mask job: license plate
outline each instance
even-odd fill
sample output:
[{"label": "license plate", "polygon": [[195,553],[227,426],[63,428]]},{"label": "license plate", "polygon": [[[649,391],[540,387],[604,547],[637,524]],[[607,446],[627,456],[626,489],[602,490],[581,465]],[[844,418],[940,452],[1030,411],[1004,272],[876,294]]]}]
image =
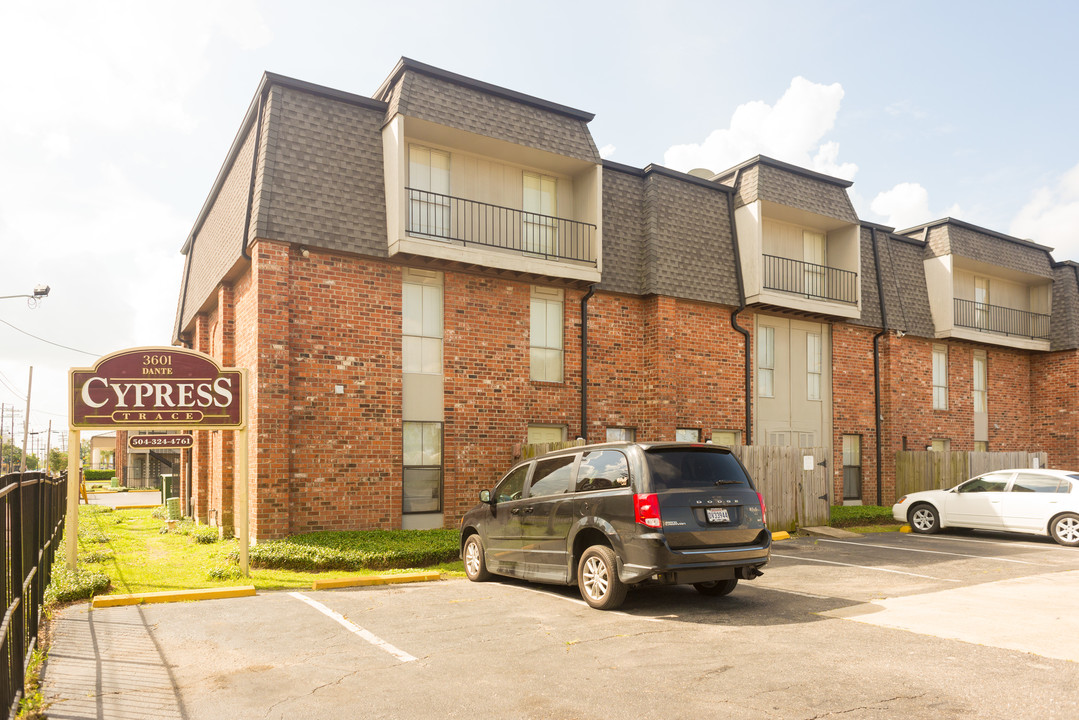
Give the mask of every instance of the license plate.
[{"label": "license plate", "polygon": [[715,523],[726,523],[730,522],[729,511],[725,508],[706,508],[706,515],[708,522]]}]

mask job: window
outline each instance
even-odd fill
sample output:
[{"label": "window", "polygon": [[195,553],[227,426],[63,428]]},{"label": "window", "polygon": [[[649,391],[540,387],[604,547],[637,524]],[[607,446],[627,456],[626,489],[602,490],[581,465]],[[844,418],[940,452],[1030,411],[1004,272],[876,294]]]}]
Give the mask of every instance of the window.
[{"label": "window", "polygon": [[450,211],[450,171],[449,167],[450,155],[445,152],[418,146],[409,146],[409,232],[418,235],[449,239]]},{"label": "window", "polygon": [[774,397],[774,377],[775,361],[774,357],[775,339],[775,328],[762,326],[758,328],[758,392],[761,397]]},{"label": "window", "polygon": [[719,430],[711,432],[711,440],[713,444],[725,446],[729,447],[741,444],[740,439],[741,434],[740,431]]},{"label": "window", "polygon": [[562,426],[551,425],[529,424],[527,431],[527,444],[539,444],[561,442],[565,440],[565,428]]},{"label": "window", "polygon": [[527,463],[512,470],[496,487],[492,495],[496,502],[502,502],[516,500],[522,497],[524,487],[531,464]]},{"label": "window", "polygon": [[950,451],[950,439],[932,439],[930,446],[926,449],[936,452],[945,452]]},{"label": "window", "polygon": [[675,440],[681,442],[699,442],[700,438],[700,429],[678,428],[676,431],[676,435]]},{"label": "window", "polygon": [[982,351],[976,351],[973,357],[973,404],[975,413],[983,413],[987,412],[987,355]]},{"label": "window", "polygon": [[804,282],[806,295],[812,297],[824,297],[825,247],[826,247],[824,234],[807,230],[803,230],[804,263]]},{"label": "window", "polygon": [[566,456],[537,461],[531,484],[528,491],[528,497],[535,497],[565,493],[570,491],[570,483],[576,455]]},{"label": "window", "polygon": [[988,452],[988,441],[974,441],[974,452]]},{"label": "window", "polygon": [[584,492],[616,488],[627,487],[629,483],[628,461],[623,453],[611,450],[584,452],[578,471],[576,487],[576,492]]},{"label": "window", "polygon": [[530,376],[533,381],[563,382],[563,311],[562,290],[533,287],[530,308]]},{"label": "window", "polygon": [[555,178],[524,171],[523,176],[523,249],[527,252],[540,253],[546,255],[558,255],[557,203],[557,182]]},{"label": "window", "polygon": [[607,442],[633,442],[635,439],[635,429],[622,427],[608,427],[606,430],[606,438]]},{"label": "window", "polygon": [[843,485],[843,500],[856,500],[861,499],[861,467],[862,463],[861,454],[861,436],[845,434],[842,437]]},{"label": "window", "polygon": [[443,303],[442,277],[440,273],[425,273],[419,271],[407,270],[402,293],[402,365],[404,373],[442,374]]},{"label": "window", "polygon": [[1030,473],[1018,473],[1010,492],[1060,493],[1070,493],[1070,484],[1067,479]]},{"label": "window", "polygon": [[1010,478],[1010,474],[1002,474],[1000,475],[989,475],[971,480],[959,486],[956,490],[960,493],[993,492],[1003,492]]},{"label": "window", "polygon": [[806,337],[807,343],[807,399],[813,401],[821,401],[822,355],[821,335],[817,333],[807,333]]},{"label": "window", "polygon": [[403,490],[402,513],[441,512],[442,452],[442,423],[436,422],[403,422]]},{"label": "window", "polygon": [[975,327],[982,329],[988,329],[989,325],[989,281],[987,278],[975,276]]},{"label": "window", "polygon": [[932,375],[933,397],[932,406],[934,410],[946,410],[948,406],[948,366],[947,347],[936,345],[932,351]]}]

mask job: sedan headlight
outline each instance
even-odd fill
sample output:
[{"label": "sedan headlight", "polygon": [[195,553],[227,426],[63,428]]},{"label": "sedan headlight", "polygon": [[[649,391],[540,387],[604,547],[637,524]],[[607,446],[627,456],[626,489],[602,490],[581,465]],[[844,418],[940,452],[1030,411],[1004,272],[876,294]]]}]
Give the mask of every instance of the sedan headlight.
[{"label": "sedan headlight", "polygon": [[897,500],[895,504],[897,505],[901,505],[902,504],[907,500],[907,496],[905,495],[904,495]]}]

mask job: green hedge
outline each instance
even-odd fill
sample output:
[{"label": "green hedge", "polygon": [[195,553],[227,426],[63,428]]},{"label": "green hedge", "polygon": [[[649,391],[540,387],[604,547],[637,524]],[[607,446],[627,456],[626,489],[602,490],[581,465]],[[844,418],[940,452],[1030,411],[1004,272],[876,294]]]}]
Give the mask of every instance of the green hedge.
[{"label": "green hedge", "polygon": [[875,506],[832,506],[830,513],[830,525],[838,527],[847,526],[872,525],[895,522],[892,513],[891,507]]},{"label": "green hedge", "polygon": [[94,481],[109,480],[115,476],[115,470],[105,470],[85,469],[83,472],[84,481]]},{"label": "green hedge", "polygon": [[249,551],[250,563],[255,567],[288,569],[300,571],[382,569],[424,567],[456,559],[459,555],[459,532],[452,529],[389,531],[315,532],[255,545]]}]

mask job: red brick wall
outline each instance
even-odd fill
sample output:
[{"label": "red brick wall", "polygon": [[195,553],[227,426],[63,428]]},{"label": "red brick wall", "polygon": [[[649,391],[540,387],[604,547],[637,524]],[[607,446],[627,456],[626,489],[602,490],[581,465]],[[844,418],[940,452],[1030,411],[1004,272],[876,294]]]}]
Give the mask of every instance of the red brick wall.
[{"label": "red brick wall", "polygon": [[[838,504],[843,498],[843,476],[842,435],[847,434],[861,436],[862,470],[861,497],[866,504],[875,504],[877,492],[876,425],[873,344],[876,329],[839,323],[832,326],[833,467],[833,497]],[[882,477],[882,495],[887,496],[890,489],[894,494],[894,482],[886,485]],[[883,355],[888,342],[887,335],[880,340]],[[882,456],[883,465],[887,466],[887,458]]]},{"label": "red brick wall", "polygon": [[1057,353],[1034,355],[1031,360],[1030,382],[1031,418],[1031,432],[1034,448],[1048,453],[1048,467],[1079,469],[1079,351],[1071,350]]}]

